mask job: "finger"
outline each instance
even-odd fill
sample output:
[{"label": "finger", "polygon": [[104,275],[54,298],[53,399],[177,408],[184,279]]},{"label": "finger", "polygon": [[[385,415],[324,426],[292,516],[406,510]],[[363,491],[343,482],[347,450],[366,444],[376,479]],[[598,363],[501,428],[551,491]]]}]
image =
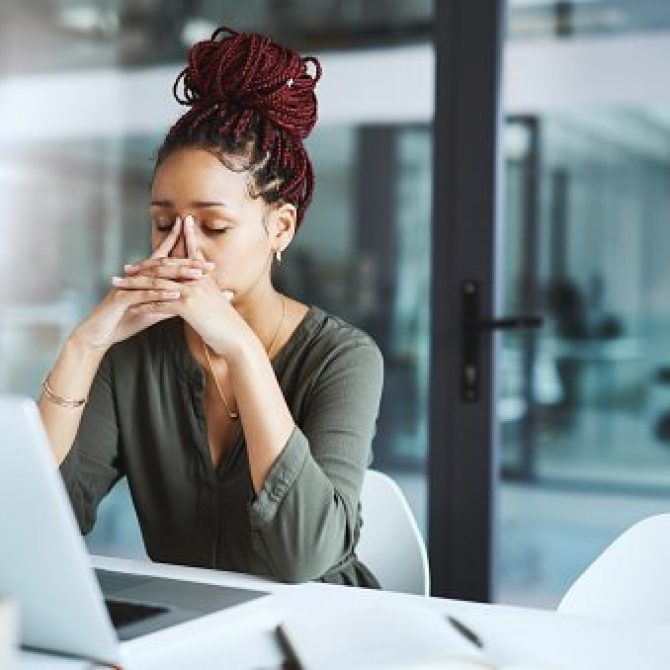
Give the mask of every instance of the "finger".
[{"label": "finger", "polygon": [[163,241],[152,254],[150,258],[160,258],[167,257],[176,244],[182,229],[182,221],[180,217],[176,217],[175,223],[169,233]]},{"label": "finger", "polygon": [[198,267],[174,266],[159,266],[150,267],[127,274],[127,276],[138,276],[162,278],[177,281],[201,279],[205,273],[202,268]]},{"label": "finger", "polygon": [[136,263],[124,265],[124,271],[128,274],[136,274],[141,273],[148,269],[163,267],[189,267],[210,270],[214,269],[215,264],[211,262],[198,259],[163,257],[161,258],[151,258],[140,261]]},{"label": "finger", "polygon": [[169,279],[140,275],[126,277],[112,277],[111,284],[118,289],[135,290],[173,290],[180,291],[183,287],[183,285]]},{"label": "finger", "polygon": [[184,220],[184,233],[186,244],[187,256],[192,259],[196,259],[205,260],[198,246],[195,231],[195,223],[192,216],[188,215]]},{"label": "finger", "polygon": [[173,303],[181,298],[181,292],[174,290],[161,290],[149,289],[151,290],[131,291],[119,291],[116,297],[128,306],[136,306],[145,303]]}]

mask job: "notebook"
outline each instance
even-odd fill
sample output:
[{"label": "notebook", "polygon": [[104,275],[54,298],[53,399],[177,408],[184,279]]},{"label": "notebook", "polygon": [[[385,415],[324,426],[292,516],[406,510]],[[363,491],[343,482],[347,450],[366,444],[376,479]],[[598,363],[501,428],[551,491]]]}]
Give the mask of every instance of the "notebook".
[{"label": "notebook", "polygon": [[292,615],[284,620],[277,630],[277,634],[287,653],[302,670],[368,669],[383,668],[443,668],[451,670],[488,670],[496,667],[486,656],[485,652],[452,626],[443,615],[427,606],[413,604],[374,602],[375,603],[328,606],[312,613]]}]

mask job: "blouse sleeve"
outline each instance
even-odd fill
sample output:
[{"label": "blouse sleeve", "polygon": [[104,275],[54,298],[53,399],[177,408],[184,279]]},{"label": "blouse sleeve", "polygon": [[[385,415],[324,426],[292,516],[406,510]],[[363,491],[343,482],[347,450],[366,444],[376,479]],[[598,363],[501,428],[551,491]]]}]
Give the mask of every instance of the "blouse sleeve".
[{"label": "blouse sleeve", "polygon": [[383,382],[383,358],[372,339],[361,337],[345,343],[325,365],[314,384],[299,426],[295,427],[284,449],[274,464],[256,498],[248,505],[253,547],[272,569],[275,576],[287,582],[301,582],[319,578],[351,558],[357,539],[358,505],[364,474],[371,461],[371,445],[375,432]]},{"label": "blouse sleeve", "polygon": [[72,447],[60,467],[61,474],[82,533],[86,534],[92,529],[96,519],[97,506],[111,488],[123,475],[118,449],[119,434],[112,385],[112,373],[109,351],[102,361],[92,385],[75,440]]}]

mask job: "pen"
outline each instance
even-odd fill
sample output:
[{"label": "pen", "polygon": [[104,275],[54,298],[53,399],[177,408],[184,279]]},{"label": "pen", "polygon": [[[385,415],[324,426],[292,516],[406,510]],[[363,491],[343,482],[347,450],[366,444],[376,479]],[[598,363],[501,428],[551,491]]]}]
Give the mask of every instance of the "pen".
[{"label": "pen", "polygon": [[452,626],[461,634],[472,643],[479,648],[483,648],[484,644],[477,634],[473,632],[470,628],[454,617],[450,615],[447,615],[447,619]]},{"label": "pen", "polygon": [[300,670],[301,666],[298,658],[290,642],[283,629],[280,623],[275,629],[275,633],[283,652],[285,656],[285,662],[282,666],[282,670]]}]

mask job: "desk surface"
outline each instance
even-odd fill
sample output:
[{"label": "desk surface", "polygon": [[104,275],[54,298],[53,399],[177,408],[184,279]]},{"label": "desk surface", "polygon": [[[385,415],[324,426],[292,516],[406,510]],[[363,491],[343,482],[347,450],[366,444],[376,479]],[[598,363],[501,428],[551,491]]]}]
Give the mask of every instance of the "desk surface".
[{"label": "desk surface", "polygon": [[[478,633],[484,643],[487,655],[510,669],[569,670],[660,670],[669,667],[670,651],[670,626],[637,622],[606,621],[564,615],[551,611],[475,603],[313,583],[297,585],[280,584],[241,574],[100,557],[91,558],[95,567],[224,585],[259,589],[271,592],[271,596],[182,625],[179,631],[162,631],[129,643],[132,660],[129,670],[167,670],[189,668],[223,667],[238,669],[279,670],[284,658],[274,635],[274,627],[290,614],[304,613],[309,616],[330,604],[388,602],[425,603],[441,612],[453,614]],[[90,664],[26,652],[21,652],[19,670],[90,670]]]}]

